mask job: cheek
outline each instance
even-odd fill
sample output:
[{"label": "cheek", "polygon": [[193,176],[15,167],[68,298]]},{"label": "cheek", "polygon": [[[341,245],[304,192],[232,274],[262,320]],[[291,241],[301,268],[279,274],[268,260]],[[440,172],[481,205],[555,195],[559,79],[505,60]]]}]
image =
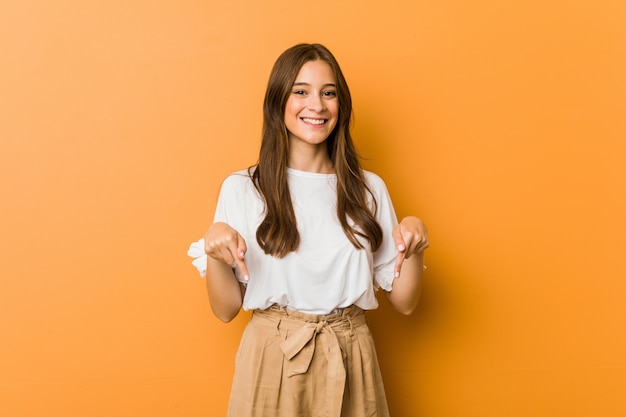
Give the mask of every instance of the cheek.
[{"label": "cheek", "polygon": [[289,99],[286,104],[285,109],[285,117],[287,117],[297,115],[298,111],[297,107],[297,103],[293,100]]},{"label": "cheek", "polygon": [[335,105],[331,108],[329,108],[332,114],[334,119],[335,119],[335,124],[338,120],[339,116],[339,109],[338,105]]},{"label": "cheek", "polygon": [[337,101],[335,100],[333,101],[331,101],[327,106],[328,110],[333,114],[335,118],[337,118],[339,113],[339,105]]},{"label": "cheek", "polygon": [[295,107],[293,102],[288,101],[285,108],[285,112],[283,120],[288,131],[292,131],[296,127],[297,111]]}]

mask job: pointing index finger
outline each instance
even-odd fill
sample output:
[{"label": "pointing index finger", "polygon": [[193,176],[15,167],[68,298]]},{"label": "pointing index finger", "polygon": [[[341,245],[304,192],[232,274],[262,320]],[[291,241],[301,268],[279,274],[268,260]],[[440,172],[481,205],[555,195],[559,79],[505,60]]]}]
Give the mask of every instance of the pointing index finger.
[{"label": "pointing index finger", "polygon": [[401,269],[403,263],[405,258],[405,254],[403,251],[399,251],[396,258],[394,269],[394,278],[399,278]]},{"label": "pointing index finger", "polygon": [[398,251],[395,263],[394,270],[394,277],[397,278],[400,276],[401,267],[404,260],[406,256],[406,245],[402,233],[400,224],[393,231],[392,233],[396,247]]}]

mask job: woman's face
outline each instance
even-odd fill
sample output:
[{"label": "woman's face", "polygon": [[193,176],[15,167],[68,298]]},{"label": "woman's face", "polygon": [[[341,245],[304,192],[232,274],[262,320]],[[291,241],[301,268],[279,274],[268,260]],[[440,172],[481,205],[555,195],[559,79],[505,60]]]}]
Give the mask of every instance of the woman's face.
[{"label": "woman's face", "polygon": [[285,112],[285,124],[288,131],[288,136],[292,146],[296,140],[301,143],[315,146],[324,143],[334,128],[338,120],[339,106],[337,95],[336,81],[332,69],[324,60],[309,61],[302,66],[296,78],[287,101]]}]

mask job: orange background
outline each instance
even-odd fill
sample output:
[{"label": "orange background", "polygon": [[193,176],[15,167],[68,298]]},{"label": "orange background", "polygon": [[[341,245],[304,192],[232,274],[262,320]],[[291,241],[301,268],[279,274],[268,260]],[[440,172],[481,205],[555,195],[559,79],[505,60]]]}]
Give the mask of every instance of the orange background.
[{"label": "orange background", "polygon": [[626,416],[626,237],[626,8],[621,0],[440,1],[324,1],[306,4],[283,1],[150,1],[8,0],[0,4],[0,229],[0,415],[4,417],[224,416],[236,349],[247,314],[226,325],[211,316],[204,285],[185,254],[190,242],[200,237],[212,218],[218,186],[225,174],[255,163],[260,135],[262,97],[271,65],[281,51],[300,41],[325,43],[340,61],[353,93],[356,116],[354,134],[365,166],[385,178],[400,216],[414,213],[425,220],[432,235],[420,308],[411,317],[401,317],[385,305],[370,314],[393,416],[463,417]]}]

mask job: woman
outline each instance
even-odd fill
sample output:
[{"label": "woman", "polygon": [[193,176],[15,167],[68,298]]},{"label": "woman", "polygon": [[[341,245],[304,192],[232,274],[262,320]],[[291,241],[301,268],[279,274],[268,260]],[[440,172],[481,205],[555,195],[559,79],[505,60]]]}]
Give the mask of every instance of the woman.
[{"label": "woman", "polygon": [[202,239],[192,245],[189,252],[201,273],[206,275],[210,302],[214,314],[225,323],[232,320],[242,308],[254,311],[245,331],[238,352],[229,408],[229,416],[389,416],[374,345],[363,312],[378,307],[375,290],[382,289],[391,305],[402,314],[411,314],[419,299],[424,251],[429,245],[426,229],[418,217],[405,217],[398,223],[385,183],[377,176],[361,169],[350,133],[352,105],[349,89],[337,62],[329,50],[320,44],[299,44],[283,52],[272,69],[264,102],[263,137],[257,166],[227,176],[221,187],[214,222]]}]

